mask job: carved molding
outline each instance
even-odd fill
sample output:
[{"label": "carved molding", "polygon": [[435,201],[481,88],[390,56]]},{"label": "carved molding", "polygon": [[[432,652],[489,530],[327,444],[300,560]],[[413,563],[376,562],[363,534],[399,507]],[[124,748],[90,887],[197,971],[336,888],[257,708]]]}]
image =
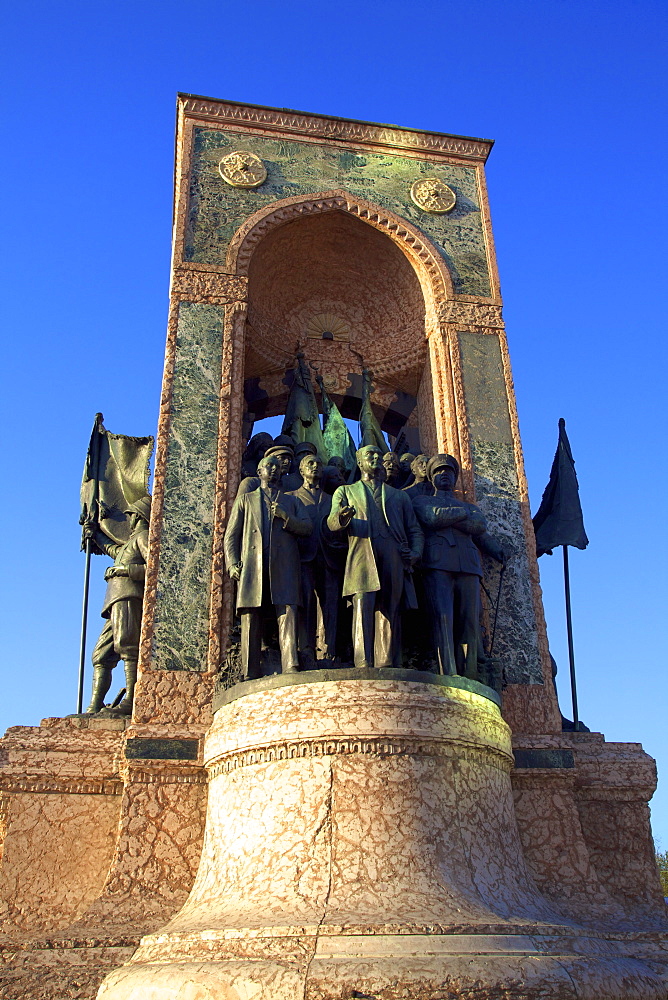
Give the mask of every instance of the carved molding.
[{"label": "carved molding", "polygon": [[466,326],[485,327],[497,329],[504,327],[501,305],[476,302],[469,302],[457,300],[449,300],[443,304],[441,316],[443,322]]},{"label": "carved molding", "polygon": [[[145,770],[139,767],[132,766],[127,769],[128,782],[132,784],[161,784],[165,785],[184,784],[205,784],[207,780],[206,772],[200,767],[184,773],[183,769],[178,771],[165,766],[159,770]],[[136,764],[133,760],[132,765]]]},{"label": "carved molding", "polygon": [[426,153],[434,157],[446,157],[485,162],[493,145],[493,141],[420,131],[391,126],[332,118],[264,107],[234,104],[216,100],[184,95],[180,100],[186,117],[245,127],[244,131],[274,132],[287,136],[297,136],[346,142],[390,149],[395,153],[405,151]]},{"label": "carved molding", "polygon": [[302,217],[334,211],[346,212],[389,236],[413,263],[427,301],[435,305],[454,296],[451,279],[444,262],[438,252],[412,224],[391,212],[342,190],[336,190],[309,196],[302,195],[275,202],[255,213],[237,230],[229,245],[226,262],[228,271],[240,275],[247,275],[252,255],[258,244],[272,229]]},{"label": "carved molding", "polygon": [[175,268],[172,279],[171,294],[175,299],[201,303],[214,304],[225,304],[245,299],[247,294],[247,278],[214,271],[208,271],[179,266]]},{"label": "carved molding", "polygon": [[120,795],[124,789],[121,780],[89,779],[66,779],[32,778],[28,777],[20,778],[8,777],[0,780],[0,793],[9,794],[15,793],[50,794],[83,794]]},{"label": "carved molding", "polygon": [[443,741],[375,736],[371,737],[347,737],[317,738],[271,743],[239,751],[233,751],[218,757],[209,769],[210,780],[218,776],[246,766],[290,760],[352,755],[446,757],[469,761],[479,764],[485,763],[509,772],[513,764],[512,758],[501,751],[491,748],[482,749]]}]

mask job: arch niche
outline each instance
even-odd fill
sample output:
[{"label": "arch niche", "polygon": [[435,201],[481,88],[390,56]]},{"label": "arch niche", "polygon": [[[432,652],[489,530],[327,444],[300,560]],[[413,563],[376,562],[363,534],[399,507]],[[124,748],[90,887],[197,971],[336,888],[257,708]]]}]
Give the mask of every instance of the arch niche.
[{"label": "arch niche", "polygon": [[[373,371],[372,404],[384,430],[395,437],[402,429],[428,453],[444,447],[458,454],[453,385],[439,322],[453,294],[449,274],[436,248],[415,228],[395,214],[341,191],[277,201],[251,216],[229,244],[227,271],[248,278],[248,295],[243,327],[243,369],[245,408],[255,420],[285,412],[295,352],[299,348],[324,377],[326,388],[345,416],[357,418],[360,409],[363,364]],[[237,350],[242,317],[237,315]]]}]

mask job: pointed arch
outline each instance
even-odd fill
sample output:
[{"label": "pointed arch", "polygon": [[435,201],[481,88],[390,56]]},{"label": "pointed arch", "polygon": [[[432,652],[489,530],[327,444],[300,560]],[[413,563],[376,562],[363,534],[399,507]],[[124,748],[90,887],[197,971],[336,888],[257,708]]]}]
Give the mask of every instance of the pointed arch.
[{"label": "pointed arch", "polygon": [[229,245],[226,260],[226,270],[240,276],[247,276],[253,252],[262,239],[273,229],[303,217],[335,211],[347,213],[388,236],[399,248],[413,266],[421,286],[427,308],[427,334],[431,333],[434,325],[444,314],[447,302],[455,297],[451,278],[444,261],[434,244],[411,223],[387,209],[342,190],[298,196],[273,202],[254,213],[236,232]]}]

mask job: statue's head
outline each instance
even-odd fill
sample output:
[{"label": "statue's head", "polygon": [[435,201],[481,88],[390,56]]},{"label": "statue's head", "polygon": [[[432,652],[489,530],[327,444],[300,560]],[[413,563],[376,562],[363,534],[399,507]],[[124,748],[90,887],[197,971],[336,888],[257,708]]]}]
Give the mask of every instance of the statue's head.
[{"label": "statue's head", "polygon": [[382,460],[383,467],[385,468],[387,478],[389,479],[397,477],[401,471],[401,466],[399,456],[390,450],[383,455]]},{"label": "statue's head", "polygon": [[412,464],[416,457],[413,453],[407,452],[401,455],[400,460],[400,466],[402,470],[407,474],[412,470]]},{"label": "statue's head", "polygon": [[429,459],[427,466],[427,474],[434,487],[441,490],[448,490],[453,488],[457,480],[459,473],[459,465],[457,461],[453,456],[446,454],[438,454]]},{"label": "statue's head", "polygon": [[[287,445],[283,444],[277,445],[275,444],[265,452],[264,458],[273,457],[278,460],[281,468],[281,473],[284,475],[290,471],[294,456],[294,449],[292,445]],[[259,474],[259,465],[258,467],[258,476]]]},{"label": "statue's head", "polygon": [[327,466],[335,467],[341,471],[344,476],[347,471],[346,466],[344,459],[340,456],[335,455],[330,457],[327,463]]},{"label": "statue's head", "polygon": [[306,454],[301,459],[299,466],[299,471],[302,476],[303,480],[311,485],[321,481],[323,469],[323,464],[316,454]]},{"label": "statue's head", "polygon": [[273,438],[266,432],[259,432],[252,437],[248,443],[245,453],[246,457],[258,460],[263,457],[265,453],[273,444]]},{"label": "statue's head", "polygon": [[294,451],[296,467],[300,468],[301,461],[306,455],[317,456],[318,453],[317,447],[311,442],[305,441],[297,444]]},{"label": "statue's head", "polygon": [[278,455],[265,455],[258,464],[258,476],[262,487],[279,487],[282,473],[282,466]]},{"label": "statue's head", "polygon": [[151,507],[151,497],[147,495],[135,502],[129,505],[125,513],[131,515],[131,520],[136,524],[140,519],[148,523],[150,519]]},{"label": "statue's head", "polygon": [[345,474],[337,467],[329,464],[323,469],[321,485],[324,491],[330,495],[332,495],[338,487],[344,485],[346,481]]},{"label": "statue's head", "polygon": [[423,481],[427,478],[427,464],[428,460],[426,455],[422,454],[418,454],[411,462],[410,469],[416,479],[416,480]]},{"label": "statue's head", "polygon": [[383,455],[381,449],[373,445],[367,445],[359,449],[356,454],[357,462],[359,468],[362,474],[367,473],[376,477],[383,471]]}]

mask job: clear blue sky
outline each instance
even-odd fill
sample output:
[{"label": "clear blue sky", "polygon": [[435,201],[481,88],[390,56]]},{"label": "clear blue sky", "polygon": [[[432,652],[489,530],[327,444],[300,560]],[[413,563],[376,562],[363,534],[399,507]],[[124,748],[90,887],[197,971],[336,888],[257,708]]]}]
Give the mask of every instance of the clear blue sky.
[{"label": "clear blue sky", "polygon": [[[92,418],[101,409],[112,431],[140,435],[155,431],[164,344],[169,268],[175,96],[178,91],[496,139],[488,165],[488,180],[533,511],[547,480],[561,415],[565,417],[577,464],[590,548],[571,555],[575,635],[582,719],[613,741],[639,741],[657,758],[668,788],[666,692],[666,392],[666,9],[664,3],[484,0],[367,4],[127,0],[51,2],[5,3],[2,34],[2,270],[3,387],[0,394],[4,528],[1,587],[3,678],[0,729],[74,711],[83,556],[79,553],[78,488]],[[543,557],[541,567],[551,645],[565,682],[567,673],[560,558]],[[656,834],[668,848],[668,794],[660,790],[653,803]],[[97,631],[104,559],[96,560],[91,613]]]}]

